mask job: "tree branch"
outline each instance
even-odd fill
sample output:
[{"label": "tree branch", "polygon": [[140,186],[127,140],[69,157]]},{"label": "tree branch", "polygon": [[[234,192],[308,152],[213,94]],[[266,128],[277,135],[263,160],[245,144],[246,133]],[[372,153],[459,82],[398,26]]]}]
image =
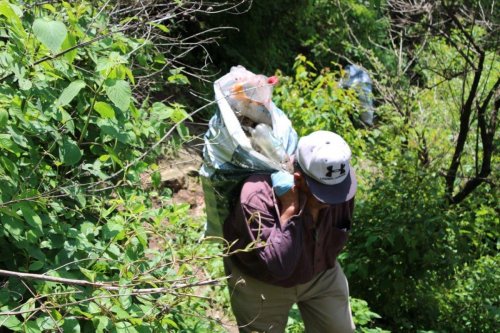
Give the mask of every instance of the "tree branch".
[{"label": "tree branch", "polygon": [[480,53],[484,53],[484,51],[475,43],[474,39],[457,18],[453,12],[453,10],[449,6],[445,6],[448,15],[455,24],[464,35],[466,38],[473,46],[476,52]]},{"label": "tree branch", "polygon": [[493,110],[489,124],[486,121],[486,110],[494,94],[497,92],[500,85],[500,77],[493,86],[484,102],[478,110],[478,125],[480,129],[480,133],[483,149],[482,147],[483,154],[480,172],[466,182],[463,188],[455,195],[451,199],[452,203],[460,203],[462,200],[479,186],[486,181],[491,172],[491,162],[494,150],[493,140],[496,132],[496,128],[500,103],[500,98],[496,100],[493,106]]},{"label": "tree branch", "polygon": [[[91,282],[86,280],[70,279],[31,273],[26,273],[4,270],[0,270],[0,276],[16,277],[25,280],[40,280],[65,284],[66,285],[75,285],[96,288],[111,291],[119,291],[127,287],[123,286],[120,286],[118,282]],[[228,278],[223,276],[222,278],[212,279],[198,282],[182,284],[173,284],[169,287],[147,288],[140,288],[126,289],[135,295],[142,295],[173,292],[173,290],[186,288],[197,287],[216,284]]]},{"label": "tree branch", "polygon": [[471,87],[466,101],[462,106],[460,112],[460,127],[454,154],[446,177],[446,192],[450,201],[453,202],[453,194],[454,184],[460,163],[461,158],[465,145],[470,127],[470,118],[472,111],[473,102],[477,94],[478,89],[483,70],[485,57],[484,53],[480,53],[479,58],[479,62],[476,69]]}]

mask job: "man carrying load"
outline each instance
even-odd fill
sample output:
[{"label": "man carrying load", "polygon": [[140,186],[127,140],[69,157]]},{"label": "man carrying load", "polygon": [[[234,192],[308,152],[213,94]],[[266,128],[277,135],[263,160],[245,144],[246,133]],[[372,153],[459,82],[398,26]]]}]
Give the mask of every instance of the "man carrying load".
[{"label": "man carrying load", "polygon": [[296,303],[304,321],[306,332],[330,333],[341,332],[352,332],[354,328],[350,306],[347,280],[336,258],[346,242],[351,225],[357,184],[355,174],[350,164],[351,151],[346,142],[337,134],[326,131],[316,131],[300,139],[293,159],[294,170],[292,175],[284,171],[275,172],[271,175],[252,175],[244,182],[238,202],[223,225],[224,237],[231,245],[232,256],[225,261],[227,273],[231,274],[229,285],[231,304],[241,332],[284,332],[291,307]]}]

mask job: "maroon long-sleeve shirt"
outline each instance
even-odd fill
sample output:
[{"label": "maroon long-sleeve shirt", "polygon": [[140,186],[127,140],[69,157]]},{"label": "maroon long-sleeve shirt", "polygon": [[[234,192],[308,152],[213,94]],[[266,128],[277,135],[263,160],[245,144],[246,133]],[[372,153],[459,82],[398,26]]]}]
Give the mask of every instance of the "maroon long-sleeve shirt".
[{"label": "maroon long-sleeve shirt", "polygon": [[[266,175],[253,175],[248,178],[243,185],[239,201],[224,224],[224,236],[232,245],[231,250],[242,250],[231,256],[233,263],[245,273],[256,278],[269,283],[285,287],[289,287],[310,281],[313,277],[327,269],[334,267],[337,256],[346,243],[349,230],[351,226],[354,204],[354,199],[344,203],[330,206],[321,210],[317,222],[313,224],[312,217],[303,209],[289,220],[283,228],[280,223],[280,215],[277,201],[272,188],[270,176]],[[306,197],[301,197],[301,207],[304,201]]]}]

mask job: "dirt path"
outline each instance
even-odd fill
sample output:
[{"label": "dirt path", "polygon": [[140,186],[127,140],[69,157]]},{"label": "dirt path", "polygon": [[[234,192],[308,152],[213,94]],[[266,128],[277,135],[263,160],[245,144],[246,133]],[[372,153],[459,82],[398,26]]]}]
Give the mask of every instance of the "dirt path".
[{"label": "dirt path", "polygon": [[[173,203],[188,203],[190,206],[190,216],[194,219],[205,219],[205,205],[203,192],[199,175],[199,170],[202,164],[201,150],[202,144],[201,139],[194,140],[177,151],[173,152],[158,162],[159,170],[161,177],[162,187],[168,187],[173,191],[172,198]],[[219,321],[225,330],[229,333],[237,333],[238,329],[233,317],[216,306],[206,314],[212,319]],[[200,281],[206,279],[210,278],[204,268],[200,267],[196,274]],[[162,248],[161,240],[153,238],[151,238],[149,244],[150,248]],[[150,175],[144,175],[142,183],[144,188],[148,188],[151,184]],[[207,287],[197,289],[196,294],[202,295],[207,292]]]}]

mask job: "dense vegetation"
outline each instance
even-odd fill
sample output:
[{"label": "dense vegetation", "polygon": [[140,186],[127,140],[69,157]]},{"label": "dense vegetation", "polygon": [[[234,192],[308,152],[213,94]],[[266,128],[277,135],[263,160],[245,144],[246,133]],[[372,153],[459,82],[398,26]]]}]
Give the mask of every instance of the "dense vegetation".
[{"label": "dense vegetation", "polygon": [[[288,115],[300,136],[316,129],[329,129],[343,135],[352,147],[359,181],[355,224],[347,250],[340,259],[349,278],[355,318],[359,332],[383,331],[494,332],[500,329],[498,165],[498,110],[499,106],[498,11],[495,1],[376,1],[339,0],[207,3],[194,1],[144,1],[140,4],[124,1],[28,2],[0,0],[0,294],[0,330],[27,332],[224,332],[220,317],[230,316],[220,256],[224,251],[218,244],[202,241],[203,219],[189,215],[189,204],[173,204],[171,189],[162,186],[157,158],[173,154],[182,143],[193,138],[185,121],[205,122],[213,110],[210,82],[232,65],[241,64],[254,71],[266,74],[276,73],[280,79],[272,100]],[[377,119],[372,127],[359,121],[363,108],[355,89],[343,89],[339,83],[349,62],[363,66],[372,76]],[[288,332],[300,332],[302,328],[296,310],[291,313]]]}]

